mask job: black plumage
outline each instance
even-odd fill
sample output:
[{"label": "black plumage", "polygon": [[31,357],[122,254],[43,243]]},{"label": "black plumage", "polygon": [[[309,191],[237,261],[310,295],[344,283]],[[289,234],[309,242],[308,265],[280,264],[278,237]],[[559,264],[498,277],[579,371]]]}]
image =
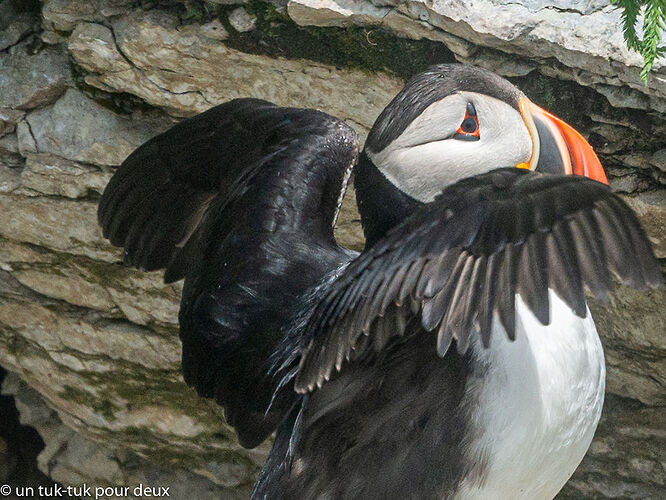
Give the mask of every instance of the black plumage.
[{"label": "black plumage", "polygon": [[[378,315],[377,307],[365,307],[365,302],[349,302],[344,297],[355,295],[360,288],[376,302],[399,303],[409,294],[421,303],[421,324],[426,331],[433,331],[444,320],[444,325],[438,335],[438,349],[442,357],[450,338],[456,338],[461,355],[466,351],[470,329],[478,315],[482,286],[493,286],[494,293],[485,293],[483,305],[484,321],[478,324],[479,333],[489,342],[489,314],[497,310],[508,336],[515,337],[514,294],[519,293],[543,325],[549,322],[548,287],[552,287],[581,317],[585,315],[583,283],[600,299],[612,288],[610,269],[622,280],[639,289],[657,286],[661,283],[661,269],[645,243],[647,239],[635,215],[603,184],[581,177],[540,174],[518,169],[499,169],[490,173],[461,181],[446,189],[431,203],[421,208],[348,266],[317,306],[307,327],[308,344],[301,358],[296,387],[298,391],[311,391],[329,377],[334,366],[321,351],[328,348],[345,355],[353,348],[360,332],[351,333],[343,329],[346,315],[360,315],[360,324],[370,325]],[[499,285],[481,284],[479,268],[485,270],[487,258],[504,271]],[[606,245],[626,258],[631,255],[640,273],[623,274],[627,266],[607,258]],[[622,236],[610,243],[608,233],[604,237],[597,219],[605,225],[616,224],[614,232]],[[433,267],[445,260],[444,269],[452,269],[445,280],[435,274]],[[398,283],[388,288],[384,284],[403,274],[411,274],[402,280],[403,290],[397,293]],[[334,316],[327,314],[329,302],[344,303]],[[556,246],[548,241],[559,234],[564,235]],[[422,276],[413,284],[413,278],[419,270]],[[582,275],[580,279],[565,277]]]},{"label": "black plumage", "polygon": [[[451,184],[430,204],[418,201],[394,186],[363,152],[360,157],[356,177],[357,198],[367,243],[360,256],[337,245],[332,227],[359,148],[357,136],[345,123],[318,111],[281,107],[256,99],[238,99],[181,122],[135,151],[116,172],[99,203],[99,219],[106,237],[125,250],[125,263],[147,270],[166,268],[165,281],[186,278],[179,317],[185,381],[222,405],[243,446],[255,447],[277,428],[275,444],[254,489],[253,498],[450,498],[464,478],[481,476],[486,463],[466,463],[461,457],[475,431],[470,422],[471,407],[460,407],[468,379],[482,379],[485,367],[472,363],[469,347],[479,336],[484,347],[489,347],[494,314],[511,340],[516,335],[515,296],[518,292],[542,324],[550,321],[549,287],[580,316],[586,315],[585,286],[602,299],[612,287],[611,273],[637,289],[660,285],[662,276],[647,239],[632,211],[604,185],[581,177],[542,174],[489,164],[489,172]],[[379,117],[367,140],[366,150],[377,153],[400,135],[429,105],[462,90],[482,93],[518,108],[519,90],[494,74],[466,66],[441,64],[414,78]]]},{"label": "black plumage", "polygon": [[242,444],[253,448],[275,429],[283,408],[295,397],[287,393],[268,410],[277,381],[267,375],[269,359],[282,335],[282,330],[299,298],[329,270],[350,259],[350,253],[338,246],[333,237],[333,224],[340,192],[347,180],[358,151],[357,136],[347,125],[318,111],[279,107],[257,99],[241,99],[224,104],[183,122],[139,148],[120,167],[106,189],[99,205],[99,218],[105,234],[114,244],[125,247],[125,262],[148,270],[166,267],[166,282],[186,277],[179,316],[185,380],[203,396],[212,398],[225,407],[227,420],[236,428]]}]

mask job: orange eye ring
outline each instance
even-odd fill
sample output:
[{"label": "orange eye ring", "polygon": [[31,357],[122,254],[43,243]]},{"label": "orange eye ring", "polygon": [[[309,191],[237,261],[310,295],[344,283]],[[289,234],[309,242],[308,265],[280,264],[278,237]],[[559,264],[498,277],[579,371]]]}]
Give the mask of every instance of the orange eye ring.
[{"label": "orange eye ring", "polygon": [[480,128],[477,114],[473,104],[471,102],[467,104],[465,116],[454,137],[455,138],[461,140],[468,140],[475,141],[480,139]]}]

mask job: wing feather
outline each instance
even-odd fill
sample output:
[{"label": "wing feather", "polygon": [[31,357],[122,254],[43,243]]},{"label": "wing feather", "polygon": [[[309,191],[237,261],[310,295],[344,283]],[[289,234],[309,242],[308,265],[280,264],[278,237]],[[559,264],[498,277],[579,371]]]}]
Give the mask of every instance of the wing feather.
[{"label": "wing feather", "polygon": [[[225,103],[180,123],[135,150],[116,171],[100,200],[98,215],[105,236],[116,246],[124,246],[124,263],[148,270],[166,268],[165,282],[185,278],[179,318],[185,380],[203,396],[213,398],[224,407],[228,422],[236,428],[241,444],[252,448],[265,439],[274,429],[296,396],[291,389],[283,391],[278,378],[269,373],[274,355],[293,316],[292,306],[310,298],[309,292],[353,257],[335,243],[332,226],[337,214],[339,200],[359,151],[358,137],[346,124],[319,111],[281,107],[255,99],[240,99]],[[351,323],[347,313],[354,298],[341,289],[333,301],[317,312],[317,319],[331,326],[334,333],[317,352],[322,365],[342,365],[337,352],[346,353],[355,339],[339,326]],[[379,281],[368,280],[367,286],[378,286],[382,279],[381,266],[372,263]],[[363,276],[364,267],[354,271]]]},{"label": "wing feather", "polygon": [[512,242],[505,246],[498,283],[496,290],[500,292],[496,300],[500,321],[510,340],[515,340],[515,308],[514,299],[516,291],[516,281],[518,266],[518,255],[520,248],[516,248]]},{"label": "wing feather", "polygon": [[549,314],[548,289],[548,261],[546,252],[545,241],[541,234],[533,234],[528,237],[523,249],[520,265],[520,272],[518,293],[522,296],[541,323],[546,324],[550,323]]},{"label": "wing feather", "polygon": [[500,269],[500,265],[502,254],[495,252],[488,257],[488,262],[484,279],[483,289],[479,298],[479,308],[475,325],[475,330],[481,334],[482,342],[485,347],[490,346],[490,341],[491,325],[495,308],[496,287]]},{"label": "wing feather", "polygon": [[[371,344],[377,350],[389,345],[391,336],[403,335],[409,322],[417,318],[424,333],[436,331],[436,350],[443,357],[455,339],[457,352],[466,353],[473,335],[480,335],[483,346],[488,346],[495,313],[510,340],[515,339],[516,323],[515,297],[518,293],[539,321],[546,324],[550,321],[549,287],[553,289],[581,318],[586,312],[584,285],[601,299],[612,289],[611,270],[625,282],[637,288],[661,286],[661,272],[650,245],[636,217],[623,201],[602,184],[583,177],[546,175],[514,169],[499,169],[492,172],[463,180],[447,188],[433,202],[422,207],[376,242],[347,267],[316,309],[328,312],[323,317],[316,310],[306,327],[307,346],[302,354],[295,383],[296,391],[307,392],[330,377],[333,369],[343,370],[344,359],[360,359]],[[330,347],[335,351],[334,362],[324,359],[323,352]]]}]

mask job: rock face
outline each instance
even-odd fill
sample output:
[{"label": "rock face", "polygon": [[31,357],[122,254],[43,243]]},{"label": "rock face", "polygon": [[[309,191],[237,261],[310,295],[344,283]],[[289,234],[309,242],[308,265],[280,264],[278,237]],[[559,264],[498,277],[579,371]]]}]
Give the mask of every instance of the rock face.
[{"label": "rock face", "polygon": [[[645,87],[639,80],[640,58],[624,48],[617,12],[604,1],[484,0],[473,2],[373,0],[292,0],[274,5],[230,0],[143,2],[124,0],[0,0],[0,365],[12,372],[2,391],[15,395],[23,420],[38,430],[47,444],[38,461],[43,471],[64,484],[133,485],[140,483],[172,487],[172,498],[245,498],[270,444],[248,451],[239,446],[216,404],[200,398],[182,382],[177,324],[180,284],[163,285],[159,273],[144,273],[121,266],[121,253],[103,240],[96,222],[96,203],[113,170],[137,146],[181,119],[238,96],[254,96],[285,105],[317,108],[345,119],[364,137],[377,115],[402,85],[404,78],[432,63],[458,60],[482,65],[510,78],[536,101],[574,124],[594,145],[607,168],[613,189],[623,194],[642,219],[660,258],[666,260],[666,69],[661,61]],[[666,291],[641,293],[620,288],[609,304],[591,304],[606,351],[608,370],[608,400],[597,436],[584,462],[558,498],[660,498],[666,483],[663,465],[666,434],[663,412],[666,404]],[[347,245],[359,249],[363,244],[352,192],[344,203],[336,234]]]},{"label": "rock face", "polygon": [[[56,412],[46,405],[42,397],[16,375],[9,375],[2,386],[2,393],[15,396],[16,405],[20,412],[22,425],[28,425],[38,430],[45,443],[45,447],[38,457],[38,464],[41,470],[48,471],[50,478],[64,484],[78,485],[87,484],[97,488],[107,488],[111,485],[127,485],[131,492],[139,485],[168,488],[169,498],[194,498],[206,500],[221,499],[239,499],[248,497],[247,487],[227,487],[217,484],[191,470],[143,463],[121,449],[108,448],[104,443],[91,441],[64,424]],[[236,472],[232,465],[226,465],[222,473],[231,480]],[[100,498],[117,498],[101,494]],[[0,443],[0,458],[3,451]]]},{"label": "rock face", "polygon": [[78,64],[92,73],[85,77],[85,82],[101,89],[131,93],[178,116],[191,115],[233,98],[251,95],[283,105],[295,105],[323,109],[356,124],[363,129],[368,129],[375,120],[377,109],[383,108],[401,87],[401,82],[395,78],[374,76],[358,71],[337,70],[327,65],[269,58],[235,50],[209,37],[207,32],[199,23],[186,26],[179,25],[179,19],[162,11],[139,12],[114,20],[109,28],[97,24],[81,23],[74,30],[68,42],[68,49]]}]

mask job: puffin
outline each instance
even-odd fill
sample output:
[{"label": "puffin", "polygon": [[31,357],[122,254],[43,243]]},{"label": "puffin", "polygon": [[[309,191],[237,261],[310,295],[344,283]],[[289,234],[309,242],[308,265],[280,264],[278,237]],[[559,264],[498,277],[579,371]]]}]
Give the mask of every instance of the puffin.
[{"label": "puffin", "polygon": [[[362,149],[357,134],[345,122],[318,110],[283,107],[255,98],[234,99],[181,122],[136,149],[116,171],[100,199],[98,217],[105,237],[124,250],[124,263],[145,270],[165,269],[165,282],[184,281],[179,318],[184,380],[202,396],[221,404],[243,447],[253,448],[274,434],[273,446],[254,487],[252,499],[551,499],[563,487],[588,450],[601,414],[605,384],[604,352],[586,301],[586,292],[603,300],[617,281],[641,290],[662,285],[662,273],[646,235],[633,211],[609,189],[604,171],[590,144],[573,127],[531,102],[517,87],[495,74],[471,65],[441,64],[414,76],[379,115]],[[334,227],[352,171],[366,247],[360,253],[342,247],[334,237]]]}]

